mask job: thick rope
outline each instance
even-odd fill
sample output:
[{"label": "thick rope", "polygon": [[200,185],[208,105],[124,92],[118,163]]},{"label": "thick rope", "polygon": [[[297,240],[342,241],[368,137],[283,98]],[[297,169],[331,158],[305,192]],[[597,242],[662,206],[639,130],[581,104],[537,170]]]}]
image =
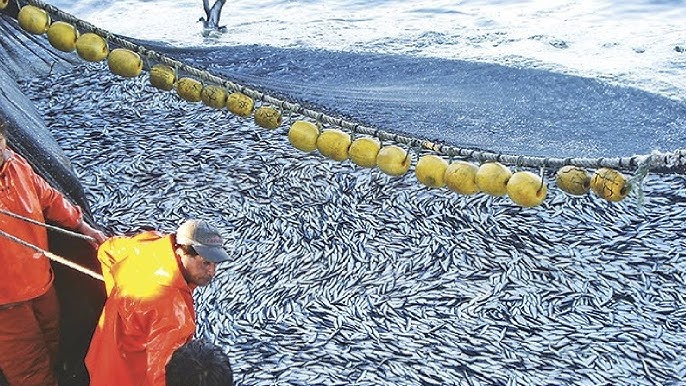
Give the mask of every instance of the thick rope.
[{"label": "thick rope", "polygon": [[637,195],[637,199],[639,208],[644,204],[645,197],[643,187],[643,182],[649,171],[649,166],[650,162],[649,159],[645,159],[639,166],[634,176],[629,179],[629,186],[631,186],[632,191],[636,191]]},{"label": "thick rope", "polygon": [[320,123],[325,123],[347,129],[354,133],[359,133],[376,137],[382,141],[389,140],[412,147],[420,147],[428,149],[445,156],[476,160],[480,162],[494,161],[504,164],[535,168],[558,168],[568,165],[594,169],[605,167],[621,170],[636,170],[640,164],[649,169],[667,169],[668,171],[686,167],[686,148],[669,153],[654,152],[650,155],[636,155],[628,157],[602,158],[554,158],[534,156],[509,155],[458,147],[388,132],[327,115],[322,112],[305,108],[301,105],[276,98],[227,79],[212,74],[202,69],[196,68],[131,42],[62,11],[40,0],[26,0],[28,3],[43,9],[62,20],[73,23],[81,30],[92,32],[117,45],[135,52],[147,59],[153,60],[189,74],[208,82],[223,86],[229,90],[241,92],[253,98],[312,119]]},{"label": "thick rope", "polygon": [[98,241],[89,236],[79,233],[68,230],[55,226],[48,224],[43,223],[29,218],[18,215],[12,212],[0,209],[0,213],[36,225],[44,227],[48,229],[74,237],[79,238],[95,243]]},{"label": "thick rope", "polygon": [[101,281],[105,281],[102,275],[96,272],[90,270],[71,261],[67,260],[67,259],[44,250],[36,246],[18,238],[5,232],[0,229],[0,235],[31,249],[35,251],[43,254],[51,260],[69,267]]}]

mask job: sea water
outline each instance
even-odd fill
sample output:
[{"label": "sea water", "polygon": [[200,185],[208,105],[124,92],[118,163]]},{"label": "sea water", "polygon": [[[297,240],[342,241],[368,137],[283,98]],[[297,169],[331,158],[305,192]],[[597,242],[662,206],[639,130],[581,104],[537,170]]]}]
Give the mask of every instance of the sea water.
[{"label": "sea water", "polygon": [[141,39],[163,42],[182,47],[251,45],[410,55],[431,58],[455,59],[502,64],[522,68],[534,68],[594,78],[614,84],[630,86],[682,101],[686,99],[686,2],[681,0],[590,0],[570,1],[548,0],[521,1],[515,0],[412,0],[320,0],[300,1],[278,0],[227,2],[222,12],[220,25],[226,25],[228,32],[214,39],[202,38],[202,24],[197,20],[204,15],[201,0],[87,0],[81,1],[57,0],[50,3],[111,32]]}]

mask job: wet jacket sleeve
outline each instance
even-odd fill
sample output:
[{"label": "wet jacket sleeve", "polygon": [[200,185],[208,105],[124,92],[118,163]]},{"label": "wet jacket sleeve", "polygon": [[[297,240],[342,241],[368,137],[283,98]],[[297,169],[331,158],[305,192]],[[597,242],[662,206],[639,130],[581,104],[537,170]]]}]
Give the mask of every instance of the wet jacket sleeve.
[{"label": "wet jacket sleeve", "polygon": [[128,238],[119,236],[116,236],[108,239],[100,245],[97,255],[98,259],[101,263],[102,271],[105,283],[107,296],[109,296],[114,286],[114,280],[112,272],[112,267],[119,262],[125,259],[128,255],[127,250],[132,241]]},{"label": "wet jacket sleeve", "polygon": [[53,221],[63,226],[71,229],[75,229],[81,220],[82,216],[81,208],[68,201],[60,192],[49,185],[44,179],[34,172],[32,174],[33,184],[43,210],[44,217],[48,220]]},{"label": "wet jacket sleeve", "polygon": [[147,313],[147,322],[150,326],[148,341],[146,346],[148,374],[147,372],[146,385],[161,386],[165,386],[165,368],[174,351],[190,339],[192,335],[186,326],[194,326],[193,322],[185,319],[188,317],[187,307],[183,299],[178,296],[172,296],[166,304],[160,305],[152,312]]}]

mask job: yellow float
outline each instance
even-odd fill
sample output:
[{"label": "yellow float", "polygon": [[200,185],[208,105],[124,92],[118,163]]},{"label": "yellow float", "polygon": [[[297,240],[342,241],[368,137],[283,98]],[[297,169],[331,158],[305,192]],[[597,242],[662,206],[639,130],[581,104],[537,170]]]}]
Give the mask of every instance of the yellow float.
[{"label": "yellow float", "polygon": [[497,162],[489,162],[481,165],[479,168],[475,177],[475,181],[480,191],[493,196],[504,196],[507,192],[507,183],[512,174],[512,172],[505,166]]},{"label": "yellow float", "polygon": [[157,64],[150,69],[150,82],[152,86],[161,90],[168,91],[172,90],[176,81],[176,77],[174,69],[170,67],[165,65]]},{"label": "yellow float", "polygon": [[422,155],[419,159],[415,167],[415,174],[419,182],[431,188],[440,188],[445,185],[444,178],[448,164],[446,160],[436,155]]},{"label": "yellow float", "polygon": [[6,8],[9,2],[9,0],[0,0],[0,10],[2,10]]},{"label": "yellow float", "polygon": [[273,107],[269,106],[262,106],[255,110],[254,115],[254,120],[257,125],[264,128],[271,129],[276,129],[281,125],[282,121],[282,115],[279,110]]},{"label": "yellow float", "polygon": [[108,45],[105,39],[94,33],[86,33],[79,36],[76,43],[77,54],[83,59],[90,62],[99,62],[107,58],[109,51]]},{"label": "yellow float", "polygon": [[202,101],[206,106],[220,110],[226,107],[228,95],[226,91],[223,87],[212,85],[207,85],[202,88],[200,96]]},{"label": "yellow float", "polygon": [[53,47],[63,52],[73,52],[76,48],[76,43],[79,36],[78,30],[71,24],[61,21],[57,21],[52,23],[47,31],[48,40]]},{"label": "yellow float", "polygon": [[566,165],[559,169],[556,175],[556,185],[565,192],[574,195],[583,195],[589,192],[590,186],[590,176],[583,168],[570,165]]},{"label": "yellow float", "polygon": [[24,5],[19,11],[17,18],[19,24],[21,28],[30,33],[39,35],[44,33],[48,30],[51,23],[51,19],[48,13],[42,9],[32,5]]},{"label": "yellow float", "polygon": [[227,102],[227,106],[228,110],[237,115],[243,117],[249,117],[252,113],[254,107],[254,103],[253,99],[246,95],[242,93],[238,92],[234,92],[228,96]]},{"label": "yellow float", "polygon": [[130,50],[122,48],[118,48],[111,51],[107,58],[108,62],[108,66],[111,72],[119,76],[131,78],[140,75],[143,67],[143,62],[138,54]]},{"label": "yellow float", "polygon": [[463,161],[458,161],[450,164],[446,169],[444,177],[445,183],[448,188],[453,191],[463,195],[471,195],[480,191],[476,183],[475,178],[479,168],[477,165]]},{"label": "yellow float", "polygon": [[317,147],[321,154],[336,161],[342,161],[348,158],[348,150],[351,144],[351,136],[339,129],[325,129],[319,136],[317,140]]},{"label": "yellow float", "polygon": [[612,202],[618,202],[625,198],[630,192],[631,188],[625,176],[616,170],[608,168],[599,168],[594,174],[591,180],[590,187],[592,191],[600,197]]},{"label": "yellow float", "polygon": [[377,164],[380,170],[385,173],[392,176],[400,176],[404,174],[410,169],[411,159],[406,150],[395,145],[388,145],[381,148],[377,157]]},{"label": "yellow float", "polygon": [[362,137],[354,140],[349,149],[349,157],[352,162],[359,166],[364,167],[371,168],[377,165],[377,157],[381,147],[380,143],[376,138],[368,137]]},{"label": "yellow float", "polygon": [[320,133],[318,127],[314,124],[310,122],[300,120],[293,123],[290,128],[288,134],[289,141],[296,149],[306,152],[310,152],[317,149],[317,140]]},{"label": "yellow float", "polygon": [[192,78],[185,77],[178,80],[176,84],[176,90],[178,95],[184,100],[191,102],[197,102],[201,101],[201,92],[203,88],[200,82]]},{"label": "yellow float", "polygon": [[525,171],[520,171],[513,174],[509,179],[507,183],[507,193],[510,199],[515,203],[523,207],[532,207],[540,205],[547,195],[547,187],[543,182],[540,176],[531,172]]}]

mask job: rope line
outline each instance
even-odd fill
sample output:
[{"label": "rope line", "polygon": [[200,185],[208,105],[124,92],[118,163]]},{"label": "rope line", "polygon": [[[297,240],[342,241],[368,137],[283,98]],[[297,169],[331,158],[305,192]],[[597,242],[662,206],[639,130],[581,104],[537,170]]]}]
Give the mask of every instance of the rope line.
[{"label": "rope line", "polygon": [[643,185],[644,180],[648,173],[649,169],[649,160],[647,159],[639,164],[636,172],[633,177],[630,178],[628,182],[632,189],[636,191],[638,199],[637,200],[639,207],[643,205],[645,200],[645,196],[644,192]]},{"label": "rope line", "polygon": [[37,221],[14,213],[0,208],[0,213],[19,219],[32,224],[44,227],[48,229],[56,231],[67,235],[86,240],[90,242],[96,243],[98,241],[93,238],[89,236],[79,233],[68,230],[55,226]]},{"label": "rope line", "polygon": [[35,251],[43,254],[51,260],[69,267],[80,272],[92,277],[93,278],[101,281],[105,281],[102,275],[87,268],[70,261],[65,258],[47,251],[5,232],[0,229],[0,235],[31,249]]},{"label": "rope line", "polygon": [[605,167],[621,170],[635,170],[641,164],[650,169],[664,169],[671,170],[686,167],[686,148],[664,153],[655,151],[650,155],[635,155],[627,157],[603,158],[554,158],[548,157],[512,155],[459,147],[435,141],[430,141],[384,131],[327,115],[319,111],[305,108],[299,104],[276,98],[245,86],[226,78],[219,77],[205,70],[191,66],[129,41],[80,19],[40,0],[25,0],[30,4],[41,8],[63,20],[73,23],[81,30],[92,32],[117,45],[138,53],[147,59],[152,59],[205,81],[248,95],[255,100],[259,100],[299,114],[319,122],[341,127],[351,131],[379,138],[381,140],[388,139],[412,147],[416,146],[431,150],[441,155],[466,159],[474,159],[480,162],[495,161],[511,165],[519,163],[523,167],[539,168],[560,167],[568,165],[595,169]]}]

